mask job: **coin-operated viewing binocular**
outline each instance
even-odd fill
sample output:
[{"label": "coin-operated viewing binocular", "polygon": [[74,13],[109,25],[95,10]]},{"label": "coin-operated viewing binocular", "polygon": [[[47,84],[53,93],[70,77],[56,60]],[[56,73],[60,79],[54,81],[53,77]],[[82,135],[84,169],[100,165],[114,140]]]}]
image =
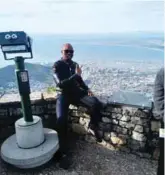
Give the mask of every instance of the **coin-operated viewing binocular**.
[{"label": "coin-operated viewing binocular", "polygon": [[12,54],[23,53],[29,53],[31,54],[27,57],[24,57],[24,59],[28,59],[33,58],[33,55],[31,47],[32,43],[32,39],[23,31],[12,31],[8,32],[0,32],[0,43],[1,47],[5,60],[11,60],[15,58],[13,56],[12,58],[6,57]]},{"label": "coin-operated viewing binocular", "polygon": [[[17,167],[25,169],[26,168],[31,168],[43,165],[51,159],[52,159],[55,153],[59,148],[59,144],[58,135],[56,131],[47,128],[43,128],[42,119],[38,116],[32,114],[30,96],[30,87],[28,71],[25,69],[25,65],[24,63],[25,59],[28,59],[33,57],[31,46],[32,42],[30,37],[26,33],[22,31],[11,31],[9,32],[0,32],[0,44],[5,60],[14,60],[15,64],[15,73],[19,92],[21,101],[22,111],[22,118],[19,118],[15,123],[15,129],[16,133],[5,140],[1,147],[0,152],[1,156],[4,161]],[[26,57],[21,55],[31,55]]]},{"label": "coin-operated viewing binocular", "polygon": [[[17,81],[19,93],[20,93],[24,119],[28,122],[32,122],[33,121],[31,109],[30,100],[29,93],[30,95],[30,87],[28,71],[25,68],[24,60],[27,59],[29,59],[33,57],[31,45],[32,44],[31,39],[24,31],[12,31],[8,32],[0,32],[0,43],[1,47],[5,60],[14,60],[15,62],[16,67],[15,68],[15,73]],[[29,53],[27,58],[21,55],[25,53]],[[14,55],[18,54],[17,55],[17,56]]]}]

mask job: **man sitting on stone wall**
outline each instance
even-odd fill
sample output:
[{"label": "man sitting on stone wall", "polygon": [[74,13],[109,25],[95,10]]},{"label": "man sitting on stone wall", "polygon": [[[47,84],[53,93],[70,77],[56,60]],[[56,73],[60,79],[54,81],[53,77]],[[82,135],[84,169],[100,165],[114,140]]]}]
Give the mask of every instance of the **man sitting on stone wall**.
[{"label": "man sitting on stone wall", "polygon": [[68,43],[63,45],[61,52],[62,54],[62,58],[54,63],[53,67],[54,77],[55,81],[57,85],[61,90],[61,94],[58,96],[56,105],[57,125],[57,130],[59,138],[60,150],[61,157],[60,166],[67,169],[69,165],[69,162],[67,154],[68,150],[67,145],[68,145],[67,138],[67,133],[68,113],[68,109],[70,104],[78,105],[81,104],[88,108],[89,109],[91,118],[89,126],[94,132],[96,138],[98,142],[102,142],[102,138],[100,134],[99,129],[98,123],[101,121],[101,117],[100,110],[102,106],[101,102],[95,97],[94,97],[92,92],[91,91],[84,82],[81,76],[82,71],[78,64],[76,62],[72,61],[72,59],[74,52],[73,48],[71,44]]}]

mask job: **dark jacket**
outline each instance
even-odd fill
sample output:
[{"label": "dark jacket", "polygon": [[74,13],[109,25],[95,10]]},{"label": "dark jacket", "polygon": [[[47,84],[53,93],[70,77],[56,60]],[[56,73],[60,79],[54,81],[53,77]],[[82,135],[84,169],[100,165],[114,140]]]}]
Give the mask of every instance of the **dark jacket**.
[{"label": "dark jacket", "polygon": [[158,114],[158,116],[159,114],[161,118],[164,119],[164,68],[161,68],[158,72],[155,79],[154,92],[154,106]]},{"label": "dark jacket", "polygon": [[61,59],[54,63],[53,67],[54,77],[57,87],[59,87],[62,91],[64,94],[69,95],[78,95],[82,93],[86,93],[87,95],[88,88],[82,79],[79,75],[75,73],[76,67],[79,65],[75,62],[71,60],[65,61]]}]

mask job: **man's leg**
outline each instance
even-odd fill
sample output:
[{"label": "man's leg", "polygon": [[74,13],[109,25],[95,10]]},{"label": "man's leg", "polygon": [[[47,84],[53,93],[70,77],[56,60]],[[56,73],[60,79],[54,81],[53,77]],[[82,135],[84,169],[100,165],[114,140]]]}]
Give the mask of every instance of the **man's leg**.
[{"label": "man's leg", "polygon": [[88,108],[90,112],[90,118],[91,116],[89,127],[94,131],[97,141],[100,142],[102,141],[102,137],[99,130],[99,123],[101,120],[101,115],[100,111],[102,107],[102,104],[101,103],[96,97],[92,96],[86,96],[88,95],[84,96],[84,97],[80,99],[80,103],[84,106]]},{"label": "man's leg", "polygon": [[56,126],[57,124],[57,130],[59,139],[60,151],[63,155],[64,154],[67,152],[67,131],[68,115],[68,109],[69,105],[68,100],[65,96],[61,94],[57,99],[56,106],[56,111],[57,121]]},{"label": "man's leg", "polygon": [[160,142],[160,154],[159,158],[158,163],[157,175],[164,175],[164,138],[158,138],[160,139],[159,144]]},{"label": "man's leg", "polygon": [[[159,158],[158,163],[157,175],[164,175],[164,138],[159,138],[159,141],[160,145],[159,143],[160,147],[160,154]],[[161,128],[164,128],[164,124],[162,121],[161,126]]]}]

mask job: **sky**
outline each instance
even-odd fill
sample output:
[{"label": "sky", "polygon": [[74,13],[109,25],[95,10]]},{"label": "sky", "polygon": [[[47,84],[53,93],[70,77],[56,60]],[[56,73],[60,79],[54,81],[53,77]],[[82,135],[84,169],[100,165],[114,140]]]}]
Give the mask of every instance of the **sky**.
[{"label": "sky", "polygon": [[153,1],[145,0],[91,0],[26,0],[0,0],[0,32],[12,30],[12,31],[21,30],[32,33],[71,33],[100,33],[123,32],[146,31],[156,32],[154,31],[162,32],[164,27],[163,25],[164,17],[164,2],[157,0]]}]

